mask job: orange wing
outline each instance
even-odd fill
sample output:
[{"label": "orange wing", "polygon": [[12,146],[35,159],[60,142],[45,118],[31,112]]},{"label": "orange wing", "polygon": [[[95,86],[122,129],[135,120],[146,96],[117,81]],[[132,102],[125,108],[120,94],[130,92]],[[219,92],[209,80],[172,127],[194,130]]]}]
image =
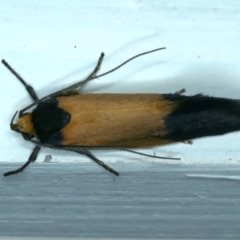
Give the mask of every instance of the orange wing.
[{"label": "orange wing", "polygon": [[72,115],[69,123],[62,131],[64,137],[61,143],[64,145],[87,146],[122,147],[130,148],[145,147],[167,144],[171,143],[171,141],[163,139],[160,137],[165,135],[167,130],[164,125],[164,117],[171,113],[176,106],[173,101],[164,100],[161,95],[157,94],[83,94],[85,95],[66,96],[58,97],[57,100],[59,102],[58,107],[63,109]]}]

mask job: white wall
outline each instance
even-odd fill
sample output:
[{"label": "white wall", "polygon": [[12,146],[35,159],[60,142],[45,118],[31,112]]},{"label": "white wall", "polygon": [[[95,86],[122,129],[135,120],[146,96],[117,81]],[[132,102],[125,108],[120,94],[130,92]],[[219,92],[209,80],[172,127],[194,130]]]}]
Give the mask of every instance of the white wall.
[{"label": "white wall", "polygon": [[[117,1],[104,0],[80,1],[41,1],[2,1],[0,8],[0,57],[8,61],[22,76],[29,83],[34,87],[40,97],[62,88],[83,78],[92,70],[101,52],[105,51],[106,55],[101,72],[109,70],[133,55],[159,47],[167,47],[167,50],[154,53],[136,60],[114,73],[91,83],[85,90],[89,92],[119,92],[123,93],[138,92],[166,93],[173,92],[185,87],[188,94],[204,93],[209,95],[233,98],[239,98],[240,80],[239,60],[240,52],[240,4],[238,0],[186,1],[128,0]],[[0,162],[18,162],[25,161],[28,157],[32,148],[32,144],[24,141],[21,136],[9,129],[10,120],[16,111],[31,103],[31,100],[22,86],[4,66],[0,66],[0,102],[1,106],[0,129],[1,148],[0,157]],[[240,144],[240,133],[234,133],[224,136],[195,140],[193,146],[181,144],[141,151],[152,154],[154,150],[157,155],[182,157],[181,163],[225,163],[238,164],[240,160],[239,150]],[[43,161],[45,154],[53,154],[53,161],[82,161],[87,159],[72,153],[66,153],[44,149],[39,156],[39,161]],[[134,160],[152,161],[156,160],[129,154],[124,154],[117,152],[101,152],[96,155],[103,159],[125,161]]]}]

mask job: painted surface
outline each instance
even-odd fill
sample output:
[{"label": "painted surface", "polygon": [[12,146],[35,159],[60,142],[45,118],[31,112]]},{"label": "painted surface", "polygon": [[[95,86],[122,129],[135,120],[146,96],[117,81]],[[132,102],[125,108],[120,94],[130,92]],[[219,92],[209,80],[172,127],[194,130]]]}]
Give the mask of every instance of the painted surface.
[{"label": "painted surface", "polygon": [[[236,1],[153,1],[122,1],[118,3],[110,1],[87,1],[67,1],[9,1],[1,4],[0,25],[1,36],[0,47],[0,57],[8,61],[36,91],[40,97],[62,88],[82,79],[90,73],[102,51],[106,54],[102,67],[101,73],[111,69],[130,57],[141,52],[160,47],[167,47],[167,49],[135,60],[116,72],[90,83],[84,90],[85,92],[102,93],[107,92],[116,93],[165,93],[174,92],[182,88],[187,88],[186,94],[204,93],[209,95],[235,98],[239,98],[240,80],[239,56],[240,50],[240,31],[239,27],[240,17],[240,3]],[[30,143],[24,141],[19,134],[10,131],[9,124],[14,113],[32,102],[23,87],[5,67],[0,65],[0,106],[1,112],[0,125],[1,147],[0,156],[1,162],[22,162],[26,160],[33,147]],[[240,159],[239,151],[240,133],[232,133],[223,137],[195,140],[193,146],[181,144],[166,147],[144,150],[143,152],[165,156],[182,157],[181,163],[208,163],[239,164]],[[53,154],[53,162],[75,162],[88,161],[88,159],[74,154],[44,149],[39,156],[38,162],[42,162],[47,154]],[[97,153],[100,158],[112,161],[129,161],[139,157],[132,155],[124,155],[114,151]],[[146,157],[139,160],[152,161]]]}]

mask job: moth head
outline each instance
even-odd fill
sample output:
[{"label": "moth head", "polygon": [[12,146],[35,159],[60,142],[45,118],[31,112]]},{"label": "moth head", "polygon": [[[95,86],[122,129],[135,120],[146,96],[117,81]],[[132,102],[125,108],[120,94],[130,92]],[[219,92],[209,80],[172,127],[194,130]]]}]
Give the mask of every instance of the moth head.
[{"label": "moth head", "polygon": [[16,112],[13,117],[11,121],[10,126],[11,130],[12,130],[19,133],[26,134],[30,137],[32,137],[34,134],[34,130],[32,122],[32,114],[28,113],[25,113],[21,116],[19,116],[19,120],[18,118],[17,123],[13,123],[15,117],[17,113],[18,112]]}]

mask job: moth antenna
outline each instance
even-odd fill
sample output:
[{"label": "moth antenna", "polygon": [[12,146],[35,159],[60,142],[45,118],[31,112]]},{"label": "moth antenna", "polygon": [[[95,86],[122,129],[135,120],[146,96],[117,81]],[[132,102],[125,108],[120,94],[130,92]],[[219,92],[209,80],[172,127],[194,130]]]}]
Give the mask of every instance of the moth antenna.
[{"label": "moth antenna", "polygon": [[137,151],[126,149],[119,149],[120,151],[124,151],[140,155],[148,157],[156,158],[160,159],[171,160],[181,160],[181,158],[175,158],[165,157],[157,156],[149,154],[142,153]]},{"label": "moth antenna", "polygon": [[[73,151],[77,152],[80,151],[79,153],[81,153],[81,151],[90,150],[113,150],[124,151],[140,155],[148,157],[156,158],[160,159],[171,160],[181,160],[181,158],[174,158],[157,156],[149,154],[147,154],[140,152],[128,149],[120,148],[102,147],[92,147],[74,146],[55,146],[48,144],[43,144],[39,142],[35,141],[37,140],[28,139],[28,141],[29,141],[36,144],[40,146],[45,146],[49,148],[62,150]],[[84,154],[83,152],[82,154]]]},{"label": "moth antenna", "polygon": [[[138,54],[125,61],[121,64],[114,68],[102,74],[95,76],[94,77],[95,71],[95,69],[99,67],[100,68],[104,55],[104,53],[102,53],[99,59],[96,67],[93,72],[89,75],[89,77],[84,80],[70,86],[64,89],[48,95],[42,98],[37,100],[33,103],[21,110],[19,114],[23,114],[23,112],[37,104],[49,98],[54,97],[61,95],[64,95],[64,92],[72,91],[70,90],[78,87],[85,84],[90,81],[94,79],[99,78],[106,75],[111,73],[120,68],[132,60],[141,56],[144,55],[157,51],[163,50],[167,48],[163,47],[163,48],[159,48],[149,51]],[[96,73],[98,71],[97,69]]]},{"label": "moth antenna", "polygon": [[120,68],[124,65],[136,58],[140,57],[140,56],[148,54],[154,52],[166,49],[166,47],[162,47],[164,48],[159,48],[149,51],[138,54],[130,58],[121,64],[111,70],[108,71],[93,78],[93,79],[102,77],[103,76],[107,75],[115,71]]},{"label": "moth antenna", "polygon": [[[72,89],[79,89],[83,86],[88,82],[94,79],[99,78],[103,76],[107,75],[115,71],[120,68],[124,65],[136,58],[140,57],[140,56],[144,55],[157,51],[162,50],[167,48],[164,47],[162,48],[160,48],[145,52],[138,54],[134,56],[123,62],[123,63],[112,69],[111,70],[104,73],[96,76],[96,75],[100,68],[103,60],[104,54],[105,53],[101,53],[101,54],[98,61],[97,65],[93,71],[86,79],[71,86],[66,88],[61,91],[59,91],[59,93],[62,93],[62,91],[68,91]],[[54,94],[55,96],[55,93]]]},{"label": "moth antenna", "polygon": [[25,87],[27,91],[33,100],[36,101],[38,100],[38,98],[33,88],[24,81],[24,79],[11,67],[3,58],[2,62],[5,67],[21,82]]},{"label": "moth antenna", "polygon": [[148,154],[147,154],[140,152],[128,149],[120,148],[116,148],[100,147],[87,147],[87,149],[96,150],[115,150],[128,152],[144,156],[149,157],[161,159],[170,160],[181,160],[180,158],[176,158],[164,157]]}]

